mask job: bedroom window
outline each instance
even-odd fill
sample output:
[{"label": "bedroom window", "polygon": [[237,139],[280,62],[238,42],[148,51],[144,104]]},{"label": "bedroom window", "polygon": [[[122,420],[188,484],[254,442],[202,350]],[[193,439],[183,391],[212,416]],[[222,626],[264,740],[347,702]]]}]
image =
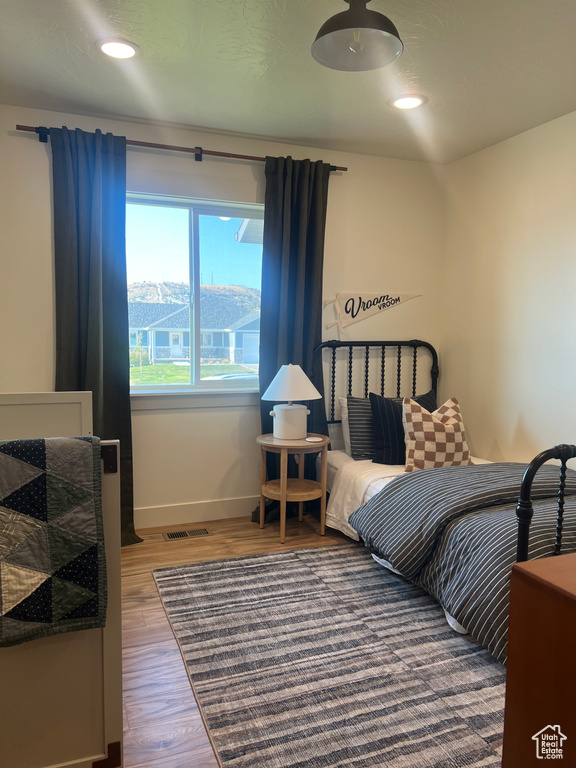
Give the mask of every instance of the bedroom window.
[{"label": "bedroom window", "polygon": [[131,194],[127,198],[126,238],[130,348],[130,379],[132,392],[258,389],[260,297],[262,252],[263,206]]}]

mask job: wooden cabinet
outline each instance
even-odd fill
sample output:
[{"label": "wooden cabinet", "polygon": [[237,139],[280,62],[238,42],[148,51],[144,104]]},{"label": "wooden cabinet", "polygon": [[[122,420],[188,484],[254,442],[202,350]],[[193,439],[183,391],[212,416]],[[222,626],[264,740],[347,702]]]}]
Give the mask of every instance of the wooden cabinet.
[{"label": "wooden cabinet", "polygon": [[[502,768],[530,768],[549,764],[553,759],[558,766],[576,768],[576,553],[516,564],[513,568],[511,582],[510,613],[503,756]],[[556,745],[562,749],[562,757],[554,751]]]}]

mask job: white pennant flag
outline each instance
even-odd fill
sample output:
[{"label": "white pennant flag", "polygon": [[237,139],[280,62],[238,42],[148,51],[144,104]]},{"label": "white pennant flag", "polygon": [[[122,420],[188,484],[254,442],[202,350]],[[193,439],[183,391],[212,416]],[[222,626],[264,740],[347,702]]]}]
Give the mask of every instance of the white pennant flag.
[{"label": "white pennant flag", "polygon": [[395,294],[337,293],[335,298],[324,302],[324,307],[334,302],[338,318],[335,322],[326,324],[326,328],[330,328],[337,324],[341,330],[344,327],[385,310],[389,309],[415,297],[421,296],[421,294]]}]

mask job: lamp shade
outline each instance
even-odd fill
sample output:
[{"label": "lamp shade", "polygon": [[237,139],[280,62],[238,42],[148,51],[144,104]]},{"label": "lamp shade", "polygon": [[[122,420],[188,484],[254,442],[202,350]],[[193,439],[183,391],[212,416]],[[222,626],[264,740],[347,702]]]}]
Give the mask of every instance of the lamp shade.
[{"label": "lamp shade", "polygon": [[285,401],[291,402],[295,400],[307,400],[318,399],[322,397],[299,365],[288,364],[282,366],[262,396],[262,400]]},{"label": "lamp shade", "polygon": [[403,45],[397,29],[390,19],[380,13],[366,9],[366,4],[372,0],[344,0],[350,4],[349,9],[333,16],[322,25],[311,48],[311,53],[314,59],[324,66],[341,71],[365,71],[384,67],[399,57],[403,50]]}]

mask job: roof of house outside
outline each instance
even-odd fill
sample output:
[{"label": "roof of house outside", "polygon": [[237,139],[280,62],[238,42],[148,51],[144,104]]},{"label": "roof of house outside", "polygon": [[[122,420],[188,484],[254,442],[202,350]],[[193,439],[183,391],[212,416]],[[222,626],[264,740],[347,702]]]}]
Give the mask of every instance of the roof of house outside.
[{"label": "roof of house outside", "polygon": [[232,326],[229,330],[235,331],[239,330],[246,331],[259,331],[260,327],[260,310],[253,310],[245,315]]},{"label": "roof of house outside", "polygon": [[[186,330],[190,327],[189,308],[189,287],[188,283],[163,282],[132,283],[128,287],[129,325],[132,330]],[[245,286],[208,285],[202,284],[200,290],[201,326],[203,331],[217,331],[236,330],[250,323],[252,328],[257,329],[259,325],[260,291]]]},{"label": "roof of house outside", "polygon": [[247,309],[245,303],[239,301],[235,295],[230,295],[209,291],[201,290],[200,306],[201,322],[201,327],[204,329],[212,328],[217,329],[233,329],[243,318],[247,316]]},{"label": "roof of house outside", "polygon": [[160,303],[136,302],[128,302],[129,318],[129,327],[133,329],[144,330],[159,330],[182,329],[189,328],[190,324],[189,305],[184,305]]},{"label": "roof of house outside", "polygon": [[[202,330],[259,330],[259,310],[253,310],[247,313],[245,308],[232,299],[214,294],[202,295],[201,312],[201,324]],[[128,302],[129,316],[129,328],[140,330],[165,330],[188,329],[190,324],[189,319],[189,306],[185,304],[140,302]]]}]

